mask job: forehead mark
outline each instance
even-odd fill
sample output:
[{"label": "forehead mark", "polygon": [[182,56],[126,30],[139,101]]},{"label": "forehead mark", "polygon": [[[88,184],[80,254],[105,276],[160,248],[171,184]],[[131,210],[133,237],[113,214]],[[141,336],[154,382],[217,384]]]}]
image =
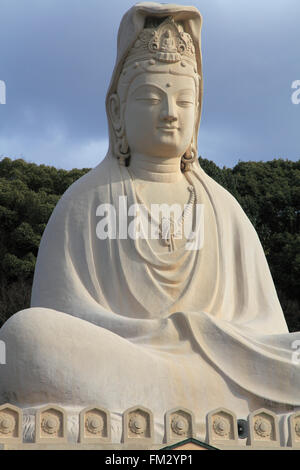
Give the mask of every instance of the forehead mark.
[{"label": "forehead mark", "polygon": [[[167,94],[166,89],[161,86],[157,84],[151,83],[145,83],[139,85],[130,92],[129,96],[132,96],[144,90],[146,91],[150,89],[151,91],[151,89],[157,92],[163,93],[163,95]],[[174,91],[176,95],[180,95],[181,93],[185,93],[193,95],[194,98],[195,94],[195,90],[191,88],[182,88]],[[166,88],[169,83],[169,81],[166,85]],[[171,82],[170,85],[172,86]]]},{"label": "forehead mark", "polygon": [[195,89],[195,81],[193,76],[173,73],[170,70],[169,77],[162,77],[168,73],[164,72],[148,73],[143,73],[139,74],[132,79],[131,83],[128,83],[130,89],[135,89],[143,85],[147,86],[148,85],[156,86],[158,88],[162,88],[160,87],[167,88],[169,83],[172,87],[179,88],[181,84],[177,83],[177,79],[184,79],[185,83],[185,88],[187,85],[187,81],[191,80],[190,85],[191,83],[191,89]]}]

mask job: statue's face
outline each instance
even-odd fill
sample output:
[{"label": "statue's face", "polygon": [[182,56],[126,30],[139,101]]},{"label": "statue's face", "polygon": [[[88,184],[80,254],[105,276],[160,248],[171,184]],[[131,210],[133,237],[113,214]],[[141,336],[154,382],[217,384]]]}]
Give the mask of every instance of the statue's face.
[{"label": "statue's face", "polygon": [[131,154],[135,153],[158,157],[181,157],[190,145],[193,137],[196,114],[196,93],[195,82],[192,77],[176,75],[165,73],[145,73],[136,77],[130,85],[128,92],[125,111],[125,131]]}]

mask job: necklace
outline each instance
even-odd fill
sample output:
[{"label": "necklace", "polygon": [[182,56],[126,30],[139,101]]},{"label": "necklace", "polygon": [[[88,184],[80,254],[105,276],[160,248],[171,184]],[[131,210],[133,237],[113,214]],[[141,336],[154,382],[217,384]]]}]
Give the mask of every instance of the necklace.
[{"label": "necklace", "polygon": [[[163,245],[168,247],[170,252],[173,252],[175,249],[175,239],[182,236],[182,232],[184,223],[186,221],[191,217],[193,217],[191,225],[193,231],[194,229],[194,219],[193,214],[197,203],[197,196],[195,188],[193,183],[190,177],[186,171],[184,174],[189,184],[187,188],[189,192],[189,196],[187,204],[184,205],[184,209],[179,217],[175,218],[170,215],[168,217],[164,215],[162,216],[160,221],[155,220],[152,213],[150,215],[149,211],[139,195],[137,193],[135,189],[135,192],[137,201],[146,209],[147,213],[148,220],[151,224],[155,223],[161,241]],[[134,179],[131,173],[127,167],[133,184]]]},{"label": "necklace", "polygon": [[194,187],[191,183],[187,188],[190,193],[188,202],[185,206],[180,217],[176,219],[173,217],[162,217],[159,229],[160,236],[164,245],[168,246],[170,251],[174,251],[175,247],[175,238],[181,236],[184,222],[193,213],[193,209],[196,202],[196,192]]}]

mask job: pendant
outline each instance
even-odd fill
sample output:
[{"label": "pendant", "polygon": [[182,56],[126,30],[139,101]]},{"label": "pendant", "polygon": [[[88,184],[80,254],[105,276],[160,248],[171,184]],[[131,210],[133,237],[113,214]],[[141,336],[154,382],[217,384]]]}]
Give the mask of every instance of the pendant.
[{"label": "pendant", "polygon": [[175,248],[174,237],[177,231],[177,228],[175,223],[173,219],[172,218],[162,217],[161,222],[161,226],[160,230],[161,238],[164,244],[169,247],[169,251],[174,251]]}]

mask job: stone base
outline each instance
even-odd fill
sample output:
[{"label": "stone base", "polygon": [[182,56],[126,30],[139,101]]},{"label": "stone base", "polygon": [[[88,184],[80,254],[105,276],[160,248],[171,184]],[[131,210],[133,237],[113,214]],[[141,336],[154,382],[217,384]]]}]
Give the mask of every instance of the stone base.
[{"label": "stone base", "polygon": [[224,408],[217,408],[206,415],[206,424],[200,423],[191,411],[180,407],[166,411],[163,421],[155,420],[151,410],[138,405],[126,410],[123,414],[113,413],[96,405],[81,409],[70,409],[51,404],[37,408],[18,408],[10,404],[0,405],[0,448],[12,450],[22,449],[35,450],[67,449],[72,450],[138,450],[177,449],[187,450],[203,446],[226,450],[278,449],[283,450],[300,449],[300,411],[278,415],[264,407],[249,414],[248,418],[241,423],[232,411]]}]

